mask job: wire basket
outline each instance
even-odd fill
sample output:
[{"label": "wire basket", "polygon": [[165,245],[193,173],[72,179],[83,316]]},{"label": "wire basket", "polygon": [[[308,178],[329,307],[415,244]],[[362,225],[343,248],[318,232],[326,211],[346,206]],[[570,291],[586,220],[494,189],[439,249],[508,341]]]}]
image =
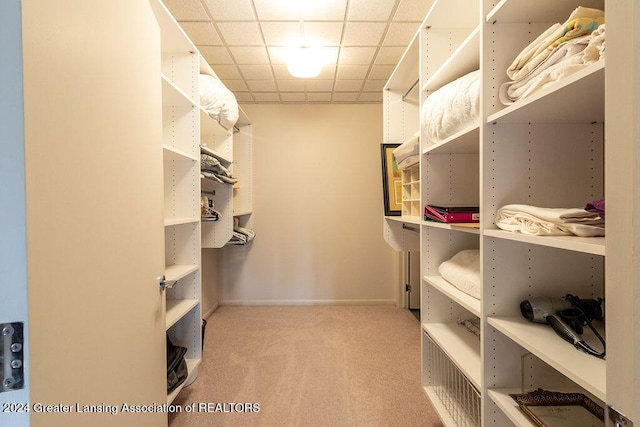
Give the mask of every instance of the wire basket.
[{"label": "wire basket", "polygon": [[425,331],[426,343],[426,350],[430,364],[431,382],[430,387],[442,406],[448,413],[457,426],[462,427],[481,426],[481,394]]}]

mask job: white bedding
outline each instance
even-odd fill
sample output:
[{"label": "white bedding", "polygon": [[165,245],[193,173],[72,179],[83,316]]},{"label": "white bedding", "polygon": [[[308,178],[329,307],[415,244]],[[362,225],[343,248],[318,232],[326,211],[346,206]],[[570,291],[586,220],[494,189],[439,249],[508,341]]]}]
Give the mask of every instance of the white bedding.
[{"label": "white bedding", "polygon": [[427,97],[422,107],[421,113],[426,143],[431,144],[439,142],[457,133],[478,120],[479,116],[479,96],[480,86],[479,82],[480,72],[476,70],[461,77],[445,85]]},{"label": "white bedding", "polygon": [[211,117],[217,121],[223,127],[228,130],[232,129],[239,117],[239,110],[237,100],[231,91],[217,78],[210,75],[199,74],[199,83],[200,105],[207,113]]},{"label": "white bedding", "polygon": [[463,292],[475,298],[480,299],[481,288],[480,267],[480,252],[476,249],[467,249],[459,252],[449,260],[441,263],[438,269],[442,277],[458,289]]}]

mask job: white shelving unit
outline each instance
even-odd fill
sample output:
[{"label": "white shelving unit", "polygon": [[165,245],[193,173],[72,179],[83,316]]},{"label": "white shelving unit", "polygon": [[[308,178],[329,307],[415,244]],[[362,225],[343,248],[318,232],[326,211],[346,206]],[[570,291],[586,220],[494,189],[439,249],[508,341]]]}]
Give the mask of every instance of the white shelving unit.
[{"label": "white shelving unit", "polygon": [[[214,200],[215,208],[221,215],[220,221],[214,222],[202,221],[202,248],[223,248],[230,240],[233,233],[233,217],[240,217],[241,225],[247,227],[251,225],[250,218],[252,211],[252,142],[251,125],[247,116],[240,107],[240,116],[234,128],[229,130],[225,129],[200,108],[201,125],[200,132],[201,142],[214,152],[214,156],[219,160],[224,167],[230,170],[238,181],[235,185],[218,183],[202,177],[202,191],[208,194]],[[200,55],[199,72],[205,74],[216,76],[214,70],[207,64],[205,59]]]},{"label": "white shelving unit", "polygon": [[200,114],[198,106],[198,56],[195,47],[160,0],[151,0],[150,2],[160,28],[161,46],[161,79],[162,89],[164,180],[165,251],[165,278],[167,285],[165,295],[165,320],[167,332],[173,343],[187,348],[186,358],[188,369],[188,378],[184,383],[167,396],[167,402],[171,403],[183,387],[192,383],[196,379],[201,358],[201,330],[202,324],[200,304],[201,289],[200,172],[200,157],[199,140]]},{"label": "white shelving unit", "polygon": [[[622,189],[636,194],[637,182],[630,173],[637,170],[637,119],[638,90],[625,89],[621,79],[632,80],[639,67],[627,61],[634,46],[622,44],[631,31],[624,27],[640,14],[627,0],[620,3],[607,2],[607,29],[612,21],[619,23],[612,32],[618,57],[610,58],[611,41],[607,41],[607,68],[601,60],[506,107],[498,99],[499,86],[507,80],[506,69],[521,50],[554,23],[562,23],[577,6],[605,9],[605,0],[524,2],[516,0],[436,0],[388,83],[384,101],[386,141],[402,141],[404,128],[413,133],[422,125],[413,121],[427,97],[444,85],[476,69],[481,69],[481,115],[478,122],[436,144],[427,144],[421,133],[420,183],[421,187],[420,207],[430,203],[479,204],[482,222],[474,226],[420,221],[421,278],[421,321],[423,333],[423,386],[445,425],[533,426],[508,394],[529,392],[539,387],[556,391],[582,392],[602,406],[612,405],[631,418],[640,411],[632,404],[640,391],[631,378],[638,373],[637,352],[628,350],[636,328],[619,327],[637,312],[637,262],[627,256],[637,238],[629,214],[639,203]],[[522,300],[540,296],[561,297],[568,293],[585,298],[605,298],[606,325],[607,361],[581,352],[561,339],[546,325],[530,323],[521,316],[519,305]],[[499,230],[492,222],[499,207],[516,203],[547,207],[583,207],[588,201],[605,197],[605,180],[607,185],[607,209],[614,209],[615,221],[607,216],[607,238],[555,237],[530,236]],[[440,276],[438,266],[463,249],[481,249],[482,296],[478,300],[456,289]],[[477,390],[482,411],[481,418],[456,418],[458,413],[474,413],[442,383],[442,369],[453,372]],[[399,99],[417,73],[419,77],[418,105],[409,107]],[[406,231],[387,224],[385,239],[397,248],[406,247]],[[457,321],[478,318],[481,325],[481,339],[463,329]],[[588,328],[582,337],[598,350],[602,346]],[[616,126],[605,128],[605,113],[608,121]],[[608,73],[613,59],[617,69]],[[607,136],[607,159],[605,155],[605,132]]]},{"label": "white shelving unit", "polygon": [[[419,129],[419,38],[416,34],[384,88],[383,93],[383,142],[401,144],[413,138]],[[408,196],[401,216],[385,216],[383,223],[383,233],[385,240],[394,250],[407,252],[419,250],[419,234],[416,226],[421,222],[421,215],[418,197],[414,197],[412,190],[419,186],[419,163],[410,174],[406,185],[403,189],[403,193]],[[418,173],[416,177],[415,169]]]}]

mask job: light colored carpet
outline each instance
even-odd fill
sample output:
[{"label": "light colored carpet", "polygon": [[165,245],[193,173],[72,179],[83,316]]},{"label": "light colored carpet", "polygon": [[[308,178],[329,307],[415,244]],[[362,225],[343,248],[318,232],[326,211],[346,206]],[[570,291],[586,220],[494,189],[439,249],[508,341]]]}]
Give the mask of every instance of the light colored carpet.
[{"label": "light colored carpet", "polygon": [[228,405],[232,403],[259,404],[259,412],[197,412],[169,415],[170,427],[225,426],[237,425],[260,426],[442,426],[421,387],[420,352],[420,324],[409,311],[392,307],[289,306],[285,307],[220,307],[207,321],[204,354],[197,381],[181,392],[174,403],[183,407],[197,403],[227,404],[208,407],[213,410],[243,409],[243,405]]}]

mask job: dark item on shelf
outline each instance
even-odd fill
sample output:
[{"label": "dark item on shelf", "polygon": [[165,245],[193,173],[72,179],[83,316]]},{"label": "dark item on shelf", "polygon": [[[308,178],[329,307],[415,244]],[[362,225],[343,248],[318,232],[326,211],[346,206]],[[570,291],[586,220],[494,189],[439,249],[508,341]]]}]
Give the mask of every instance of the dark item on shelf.
[{"label": "dark item on shelf", "polygon": [[393,155],[393,150],[401,144],[381,143],[382,169],[382,174],[384,205],[384,216],[401,216],[402,212],[402,184],[401,173]]},{"label": "dark item on shelf", "polygon": [[206,319],[202,319],[202,335],[201,339],[202,343],[201,342],[202,346],[201,348],[203,351],[204,347],[204,343],[205,333],[206,329],[207,321]]},{"label": "dark item on shelf", "polygon": [[[603,320],[602,299],[581,299],[568,293],[564,298],[537,297],[525,300],[520,303],[520,309],[523,316],[531,322],[549,324],[560,337],[582,351],[599,358],[605,358],[606,350],[606,342],[592,324],[592,320]],[[604,350],[600,352],[595,350],[580,337],[583,332],[583,326],[588,326],[600,341]]]},{"label": "dark item on shelf", "polygon": [[167,333],[166,340],[167,362],[167,392],[170,393],[183,383],[187,378],[188,374],[187,365],[184,357],[187,351],[187,348],[174,345],[171,341]]},{"label": "dark item on shelf", "polygon": [[584,394],[580,393],[567,393],[555,392],[540,389],[526,394],[509,394],[518,404],[523,413],[529,417],[538,427],[546,427],[558,425],[577,425],[581,426],[604,425],[604,409]]},{"label": "dark item on shelf", "polygon": [[466,223],[475,223],[479,222],[480,218],[479,208],[468,206],[463,208],[467,210],[456,210],[458,209],[462,209],[462,207],[453,205],[449,207],[445,207],[430,205],[426,205],[424,211],[425,217],[444,223],[455,223],[459,222]]}]

